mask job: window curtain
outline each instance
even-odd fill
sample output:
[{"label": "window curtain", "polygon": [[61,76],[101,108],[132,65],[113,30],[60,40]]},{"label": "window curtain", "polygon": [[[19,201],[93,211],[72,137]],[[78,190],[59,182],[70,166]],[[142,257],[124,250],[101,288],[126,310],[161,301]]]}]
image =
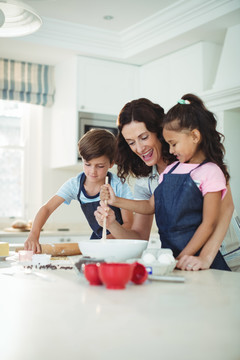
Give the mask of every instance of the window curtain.
[{"label": "window curtain", "polygon": [[0,99],[7,100],[12,100],[24,102],[39,105],[48,106],[48,107],[52,105],[54,101],[55,84],[54,83],[54,67],[46,65],[34,64],[26,62],[20,62],[12,60],[0,58]]}]

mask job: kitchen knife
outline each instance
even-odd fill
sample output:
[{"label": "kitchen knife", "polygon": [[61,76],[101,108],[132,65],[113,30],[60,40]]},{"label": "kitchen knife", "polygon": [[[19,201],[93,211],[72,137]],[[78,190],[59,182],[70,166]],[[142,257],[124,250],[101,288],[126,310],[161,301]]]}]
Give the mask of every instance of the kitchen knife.
[{"label": "kitchen knife", "polygon": [[148,279],[151,280],[163,281],[170,282],[179,282],[181,283],[185,281],[185,278],[181,276],[167,275],[169,276],[165,275],[148,275]]}]

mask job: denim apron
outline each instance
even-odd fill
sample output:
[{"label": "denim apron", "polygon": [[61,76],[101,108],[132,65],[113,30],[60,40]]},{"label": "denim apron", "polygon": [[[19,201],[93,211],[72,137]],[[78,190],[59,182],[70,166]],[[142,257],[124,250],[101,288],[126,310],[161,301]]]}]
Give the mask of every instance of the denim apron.
[{"label": "denim apron", "polygon": [[[87,176],[83,173],[81,177],[80,183],[79,190],[77,197],[83,212],[93,232],[90,238],[91,239],[101,239],[102,237],[102,227],[100,226],[95,218],[94,213],[98,206],[100,201],[99,200],[90,202],[88,203],[82,203],[80,199],[80,195],[82,191],[86,198],[92,199],[97,198],[99,197],[99,193],[93,196],[88,196],[84,188],[84,184],[86,177]],[[109,205],[115,213],[116,220],[121,224],[123,224],[123,222],[120,209]],[[109,183],[111,183],[112,174],[108,172]],[[110,233],[107,229],[107,235]]]},{"label": "denim apron", "polygon": [[[178,256],[180,252],[184,249],[194,234],[196,230],[202,221],[203,203],[203,197],[201,192],[189,174],[208,161],[205,161],[188,173],[184,174],[171,174],[179,164],[179,162],[166,174],[164,174],[162,183],[160,183],[154,192],[155,208],[155,215],[159,233],[163,248],[170,248],[173,252],[174,257]],[[225,270],[230,270],[219,250],[210,268]],[[194,255],[199,255],[200,251],[199,251]]]}]

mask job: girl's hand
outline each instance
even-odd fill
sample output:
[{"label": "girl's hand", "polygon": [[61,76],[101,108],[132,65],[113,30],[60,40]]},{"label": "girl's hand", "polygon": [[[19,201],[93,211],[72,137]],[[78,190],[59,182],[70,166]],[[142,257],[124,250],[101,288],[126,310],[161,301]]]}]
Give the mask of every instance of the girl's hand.
[{"label": "girl's hand", "polygon": [[181,270],[194,271],[209,269],[211,264],[205,259],[200,256],[196,256],[184,255],[178,260],[176,267],[177,268]]},{"label": "girl's hand", "polygon": [[102,201],[100,202],[100,206],[97,207],[97,209],[94,213],[94,215],[97,221],[100,226],[103,226],[103,220],[106,215],[106,227],[108,228],[116,219],[114,211],[109,207]]},{"label": "girl's hand", "polygon": [[41,253],[41,247],[38,240],[35,235],[30,233],[27,239],[24,244],[24,249],[27,250],[32,250],[34,254],[35,253]]},{"label": "girl's hand", "polygon": [[117,198],[112,188],[109,184],[104,184],[106,185],[102,185],[100,192],[100,199],[103,201],[107,201],[108,204],[112,205],[116,202]]}]

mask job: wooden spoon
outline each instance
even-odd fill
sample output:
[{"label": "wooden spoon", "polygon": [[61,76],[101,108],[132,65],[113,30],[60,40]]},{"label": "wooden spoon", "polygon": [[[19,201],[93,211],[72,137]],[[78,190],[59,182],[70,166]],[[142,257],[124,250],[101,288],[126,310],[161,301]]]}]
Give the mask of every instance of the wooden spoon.
[{"label": "wooden spoon", "polygon": [[[102,235],[102,239],[100,240],[105,241],[106,241],[106,216],[105,214],[103,221],[103,226]],[[108,184],[108,176],[106,176],[105,180],[105,184]],[[104,201],[107,206],[107,200]]]}]

